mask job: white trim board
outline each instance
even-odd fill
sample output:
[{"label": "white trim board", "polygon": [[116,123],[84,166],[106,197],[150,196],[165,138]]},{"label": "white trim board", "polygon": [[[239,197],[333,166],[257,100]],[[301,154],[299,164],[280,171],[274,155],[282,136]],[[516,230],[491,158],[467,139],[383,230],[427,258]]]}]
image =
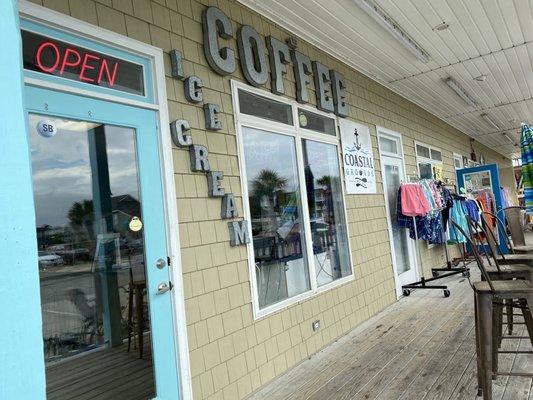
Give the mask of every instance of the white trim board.
[{"label": "white trim board", "polygon": [[[376,126],[376,131],[378,142],[378,148],[383,184],[385,186],[385,181],[383,169],[383,158],[395,159],[401,162],[403,169],[404,176],[407,177],[407,172],[405,164],[405,160],[403,146],[403,139],[402,134],[380,126]],[[392,226],[392,222],[390,216],[390,211],[388,203],[385,197],[386,195],[386,190],[384,186],[383,192],[387,223],[387,229],[389,237],[389,242],[391,254],[391,260],[393,269],[396,293],[398,300],[402,295],[401,284],[395,259],[396,255],[393,241]],[[394,138],[398,140],[399,146],[397,155],[383,152],[379,144],[379,140],[380,136]],[[414,246],[415,245],[408,241],[408,255],[413,265],[415,280],[418,280],[420,275],[419,270],[419,263]]]},{"label": "white trim board", "polygon": [[[119,48],[125,51],[149,58],[152,64],[155,107],[148,106],[144,103],[142,107],[153,108],[157,110],[161,171],[165,205],[166,228],[168,241],[168,254],[171,260],[170,277],[174,287],[172,294],[173,316],[175,344],[177,348],[177,367],[180,375],[181,395],[183,400],[192,400],[192,382],[191,377],[183,285],[178,217],[175,186],[173,172],[172,144],[170,134],[163,54],[161,49],[93,25],[29,2],[25,0],[19,0],[18,5],[20,16],[59,29],[77,34],[112,47]],[[97,93],[92,93],[90,97],[99,98],[109,101],[119,101],[119,99],[102,96]],[[141,106],[138,102],[120,99],[122,103]],[[38,81],[32,80],[32,84],[39,85]],[[51,85],[46,82],[46,88]]]}]

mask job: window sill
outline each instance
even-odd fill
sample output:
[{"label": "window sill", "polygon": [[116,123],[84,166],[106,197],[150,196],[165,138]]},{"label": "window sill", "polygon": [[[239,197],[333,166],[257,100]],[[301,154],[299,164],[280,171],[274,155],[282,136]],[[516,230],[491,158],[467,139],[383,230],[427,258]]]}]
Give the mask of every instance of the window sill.
[{"label": "window sill", "polygon": [[322,293],[340,286],[355,280],[355,275],[353,272],[351,275],[341,278],[316,288],[315,290],[311,290],[271,305],[261,309],[258,308],[256,300],[252,299],[253,303],[254,321],[257,321],[277,312],[296,304],[310,299]]}]

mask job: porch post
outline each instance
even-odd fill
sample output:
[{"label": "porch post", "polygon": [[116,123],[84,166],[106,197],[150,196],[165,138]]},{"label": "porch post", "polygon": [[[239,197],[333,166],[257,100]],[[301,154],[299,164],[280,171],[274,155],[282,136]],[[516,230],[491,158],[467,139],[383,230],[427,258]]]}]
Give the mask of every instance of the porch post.
[{"label": "porch post", "polygon": [[45,377],[43,351],[41,310],[36,238],[35,215],[31,182],[30,157],[24,108],[21,49],[17,1],[13,0],[1,0],[0,5],[0,36],[2,40],[2,48],[0,52],[0,145],[1,152],[0,159],[0,326],[0,399],[45,399]]}]

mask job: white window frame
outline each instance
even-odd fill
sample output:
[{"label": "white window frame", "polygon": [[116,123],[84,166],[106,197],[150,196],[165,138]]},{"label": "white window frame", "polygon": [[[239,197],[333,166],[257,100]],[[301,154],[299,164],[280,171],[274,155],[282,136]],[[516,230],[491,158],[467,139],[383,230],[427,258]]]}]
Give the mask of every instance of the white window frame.
[{"label": "white window frame", "polygon": [[[441,149],[427,144],[419,141],[414,141],[415,153],[416,159],[416,163],[418,175],[420,178],[420,172],[419,163],[426,163],[431,164],[432,167],[436,165],[444,166],[443,159],[443,153]],[[429,155],[431,158],[431,151],[438,151],[441,155],[441,161],[419,155],[417,150],[417,146],[425,147],[429,149]],[[434,178],[433,171],[432,169],[432,178]]]},{"label": "white window frame", "polygon": [[[464,168],[465,167],[463,161],[463,157],[461,154],[453,152],[453,161],[455,170]],[[460,163],[460,167],[457,167],[455,163],[455,162],[457,159]]]},{"label": "white window frame", "polygon": [[[265,307],[259,309],[258,290],[255,268],[255,259],[252,239],[247,246],[247,251],[254,320],[260,319],[296,303],[349,282],[355,279],[354,269],[347,212],[344,176],[342,172],[341,145],[337,117],[314,108],[297,102],[245,84],[231,79],[232,95],[237,142],[243,206],[245,218],[248,224],[248,231],[252,233],[251,220],[251,214],[248,199],[247,175],[245,167],[243,137],[242,128],[248,127],[285,135],[294,138],[297,163],[303,227],[303,232],[306,242],[306,256],[311,288],[302,293]],[[344,221],[348,238],[348,249],[350,264],[350,275],[338,279],[318,287],[313,261],[313,248],[310,242],[312,236],[308,208],[304,169],[303,162],[302,139],[307,139],[336,146],[343,201]],[[293,125],[286,124],[246,114],[240,113],[238,90],[243,90],[288,105],[292,107]],[[335,120],[335,136],[306,129],[299,126],[298,108]]]}]

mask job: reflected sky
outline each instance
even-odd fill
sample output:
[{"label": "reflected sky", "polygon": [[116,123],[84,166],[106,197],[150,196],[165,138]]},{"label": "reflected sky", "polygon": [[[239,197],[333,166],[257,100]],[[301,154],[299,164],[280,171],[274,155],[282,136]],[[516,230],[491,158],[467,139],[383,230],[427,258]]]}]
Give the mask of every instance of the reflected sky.
[{"label": "reflected sky", "polygon": [[303,140],[303,151],[305,155],[307,167],[311,168],[315,182],[321,178],[327,176],[334,178],[339,178],[338,158],[336,148],[334,145],[308,140]]},{"label": "reflected sky", "polygon": [[298,189],[297,172],[295,161],[294,138],[284,135],[264,131],[247,127],[243,127],[244,151],[245,155],[248,187],[252,188],[252,183],[263,169],[268,169],[275,170],[279,176],[286,179],[286,184],[283,188],[285,192],[293,192]]},{"label": "reflected sky", "polygon": [[[30,147],[32,160],[33,186],[37,219],[37,226],[47,225],[60,226],[68,224],[67,213],[74,202],[87,199],[92,200],[92,186],[91,169],[89,155],[88,132],[99,124],[45,117],[39,115],[29,114]],[[111,190],[113,196],[127,194],[139,199],[135,143],[135,130],[128,128],[105,125],[105,131]],[[43,137],[37,131],[37,123],[42,120],[50,120],[58,127],[58,133],[52,137]]]}]

